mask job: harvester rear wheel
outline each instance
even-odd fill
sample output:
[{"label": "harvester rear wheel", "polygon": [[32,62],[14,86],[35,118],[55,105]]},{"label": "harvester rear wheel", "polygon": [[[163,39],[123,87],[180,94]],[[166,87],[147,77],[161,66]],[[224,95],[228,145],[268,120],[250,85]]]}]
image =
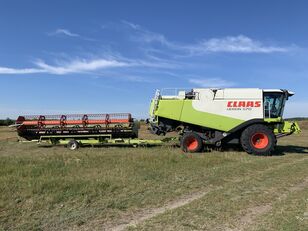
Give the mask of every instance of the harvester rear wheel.
[{"label": "harvester rear wheel", "polygon": [[199,135],[193,132],[187,132],[189,133],[185,133],[181,139],[181,149],[185,152],[190,152],[192,153],[199,152],[201,151],[203,147],[203,143],[202,140]]},{"label": "harvester rear wheel", "polygon": [[277,141],[273,131],[266,126],[261,124],[257,124],[251,126],[247,128],[242,132],[241,139],[241,144],[243,148],[247,153],[257,155],[270,155],[271,153],[274,149]]},{"label": "harvester rear wheel", "polygon": [[79,148],[79,143],[75,140],[70,140],[67,145],[67,147],[71,150],[75,150]]}]

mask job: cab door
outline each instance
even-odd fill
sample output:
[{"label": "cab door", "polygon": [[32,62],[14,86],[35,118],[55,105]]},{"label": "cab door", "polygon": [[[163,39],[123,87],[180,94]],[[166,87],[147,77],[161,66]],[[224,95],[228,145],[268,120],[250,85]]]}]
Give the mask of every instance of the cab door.
[{"label": "cab door", "polygon": [[267,118],[275,118],[282,117],[284,104],[285,104],[285,98],[283,93],[275,92],[265,92],[264,95],[264,117]]}]

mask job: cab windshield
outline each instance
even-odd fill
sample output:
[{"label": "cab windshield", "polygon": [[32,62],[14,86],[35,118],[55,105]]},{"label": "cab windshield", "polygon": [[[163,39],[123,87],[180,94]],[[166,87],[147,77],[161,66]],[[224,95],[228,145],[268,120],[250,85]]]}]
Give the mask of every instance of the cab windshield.
[{"label": "cab windshield", "polygon": [[282,117],[283,110],[285,99],[284,94],[282,93],[275,93],[265,92],[264,95],[264,110],[265,118],[275,118]]}]

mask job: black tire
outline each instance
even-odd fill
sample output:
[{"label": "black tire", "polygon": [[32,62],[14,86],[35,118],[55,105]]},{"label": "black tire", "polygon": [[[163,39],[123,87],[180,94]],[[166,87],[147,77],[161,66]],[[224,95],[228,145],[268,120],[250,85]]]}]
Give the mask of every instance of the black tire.
[{"label": "black tire", "polygon": [[275,148],[277,141],[273,131],[266,126],[261,124],[258,124],[250,126],[243,131],[240,139],[242,147],[247,153],[255,155],[270,155],[271,153]]},{"label": "black tire", "polygon": [[67,145],[68,149],[73,150],[75,150],[79,148],[79,143],[75,140],[70,140]]},{"label": "black tire", "polygon": [[203,143],[201,138],[200,137],[200,136],[193,132],[188,132],[187,134],[186,132],[180,140],[181,144],[181,149],[185,152],[190,152],[192,153],[199,152],[201,151],[203,147]]}]

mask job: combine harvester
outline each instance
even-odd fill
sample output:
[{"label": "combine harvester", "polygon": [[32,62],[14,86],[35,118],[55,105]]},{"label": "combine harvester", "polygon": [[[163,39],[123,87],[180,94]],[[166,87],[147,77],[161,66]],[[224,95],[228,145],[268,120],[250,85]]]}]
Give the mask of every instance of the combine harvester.
[{"label": "combine harvester", "polygon": [[113,114],[91,114],[49,115],[19,116],[16,122],[17,131],[19,136],[31,141],[37,141],[41,144],[54,145],[66,145],[69,149],[74,150],[83,145],[129,145],[133,146],[146,145],[159,145],[164,141],[158,140],[149,140],[137,139],[138,135],[138,125],[133,119],[129,113],[115,113]]},{"label": "combine harvester", "polygon": [[[278,138],[300,132],[300,128],[296,122],[285,121],[282,117],[286,100],[295,93],[289,91],[277,89],[271,90],[266,90],[254,88],[228,89],[197,88],[190,91],[174,90],[174,94],[166,94],[157,90],[150,107],[150,125],[152,133],[159,135],[164,135],[168,132],[177,131],[179,135],[180,144],[183,151],[188,152],[199,152],[209,147],[220,147],[226,144],[240,144],[247,153],[261,155],[268,155],[274,150]],[[134,146],[143,145],[160,145],[175,138],[167,138],[163,140],[146,140],[138,139],[138,127],[129,113],[117,113],[115,114],[102,114],[80,115],[19,116],[16,123],[18,135],[28,140],[38,140],[40,144],[59,144],[66,145],[72,150],[76,149],[81,145],[130,145]]]},{"label": "combine harvester", "polygon": [[[278,138],[300,132],[300,128],[296,122],[291,122],[285,121],[282,117],[286,100],[295,94],[287,90],[275,89],[239,88],[221,89],[200,88],[189,91],[190,92],[174,89],[169,89],[162,91],[157,91],[154,98],[151,103],[150,111],[152,132],[158,135],[165,134],[172,131],[178,131],[180,135],[180,141],[183,151],[194,152],[202,151],[206,147],[215,146],[219,147],[225,144],[240,144],[245,151],[250,154],[263,155],[268,155],[274,150]],[[171,95],[170,90],[174,90]]]}]

